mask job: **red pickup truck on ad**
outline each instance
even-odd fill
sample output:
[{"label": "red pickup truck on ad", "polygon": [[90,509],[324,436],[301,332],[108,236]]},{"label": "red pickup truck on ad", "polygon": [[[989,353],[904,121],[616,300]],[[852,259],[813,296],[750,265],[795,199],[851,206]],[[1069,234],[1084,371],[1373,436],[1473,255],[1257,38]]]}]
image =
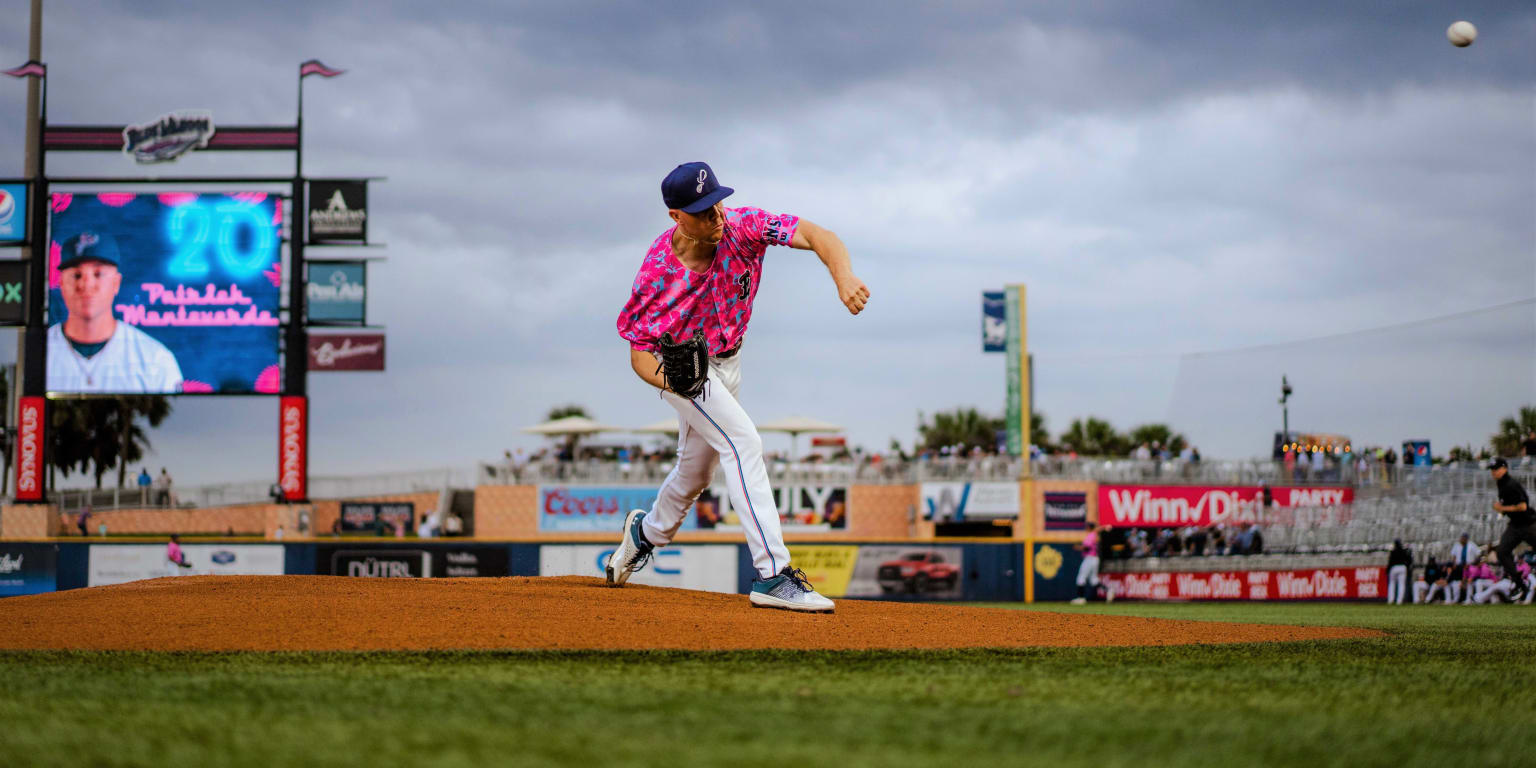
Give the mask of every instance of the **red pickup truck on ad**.
[{"label": "red pickup truck on ad", "polygon": [[916,552],[902,555],[899,559],[881,564],[876,575],[882,592],[893,593],[899,590],[914,594],[935,591],[953,590],[958,585],[959,569],[957,565],[946,563],[938,552]]}]

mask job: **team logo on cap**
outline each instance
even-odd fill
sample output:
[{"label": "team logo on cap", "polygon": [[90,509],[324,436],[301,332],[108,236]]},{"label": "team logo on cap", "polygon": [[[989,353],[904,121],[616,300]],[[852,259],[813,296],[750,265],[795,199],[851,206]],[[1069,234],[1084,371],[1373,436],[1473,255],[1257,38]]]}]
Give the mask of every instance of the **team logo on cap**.
[{"label": "team logo on cap", "polygon": [[87,232],[81,234],[78,238],[75,245],[75,256],[82,256],[89,247],[95,245],[99,242],[99,237],[91,233]]},{"label": "team logo on cap", "polygon": [[708,175],[708,171],[704,169],[700,169],[697,176],[697,182],[696,193],[702,193],[704,185]]}]

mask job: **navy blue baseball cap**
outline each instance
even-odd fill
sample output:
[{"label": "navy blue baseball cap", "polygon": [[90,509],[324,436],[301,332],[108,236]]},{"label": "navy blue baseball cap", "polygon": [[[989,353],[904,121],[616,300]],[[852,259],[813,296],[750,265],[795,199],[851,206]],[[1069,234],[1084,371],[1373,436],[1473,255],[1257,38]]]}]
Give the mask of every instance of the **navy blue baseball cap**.
[{"label": "navy blue baseball cap", "polygon": [[66,240],[61,247],[61,260],[58,266],[60,270],[72,267],[87,261],[96,261],[106,263],[115,267],[120,265],[119,251],[114,239],[109,235],[90,232],[84,232]]},{"label": "navy blue baseball cap", "polygon": [[705,211],[733,193],[734,189],[720,185],[714,173],[708,164],[703,162],[690,162],[678,166],[667,175],[661,186],[664,203],[670,209],[678,209],[691,214]]}]

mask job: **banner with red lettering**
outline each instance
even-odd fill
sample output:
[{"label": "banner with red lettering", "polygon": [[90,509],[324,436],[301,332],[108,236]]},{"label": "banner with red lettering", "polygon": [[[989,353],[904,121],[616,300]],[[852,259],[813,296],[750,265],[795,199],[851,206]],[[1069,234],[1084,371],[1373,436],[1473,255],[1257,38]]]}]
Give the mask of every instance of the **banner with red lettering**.
[{"label": "banner with red lettering", "polygon": [[1314,510],[1331,508],[1353,503],[1352,487],[1272,487],[1273,504],[1265,514],[1259,486],[1100,485],[1098,491],[1098,524],[1120,527],[1162,527],[1203,526],[1249,522],[1294,524]]},{"label": "banner with red lettering", "polygon": [[285,501],[304,501],[307,497],[307,398],[302,396],[282,396],[280,402],[279,481]]},{"label": "banner with red lettering", "polygon": [[1101,581],[1115,592],[1116,599],[1167,601],[1222,600],[1286,601],[1291,600],[1365,600],[1382,599],[1385,595],[1386,567],[1359,567],[1354,568],[1253,571],[1145,573],[1101,573]]},{"label": "banner with red lettering", "polygon": [[46,398],[35,396],[23,396],[18,398],[17,431],[15,451],[16,463],[16,502],[39,502],[43,500],[44,476],[43,472],[46,419]]}]

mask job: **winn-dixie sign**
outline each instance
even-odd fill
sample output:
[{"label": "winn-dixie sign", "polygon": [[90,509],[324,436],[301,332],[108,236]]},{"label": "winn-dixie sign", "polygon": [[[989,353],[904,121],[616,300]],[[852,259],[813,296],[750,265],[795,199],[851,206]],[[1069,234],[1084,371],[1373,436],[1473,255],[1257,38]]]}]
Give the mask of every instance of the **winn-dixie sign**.
[{"label": "winn-dixie sign", "polygon": [[[1260,486],[1182,486],[1100,485],[1098,492],[1099,524],[1126,527],[1203,526],[1228,523],[1263,522],[1259,517],[1262,506]],[[1323,507],[1353,503],[1353,489],[1346,487],[1275,487],[1271,489],[1275,507]]]},{"label": "winn-dixie sign", "polygon": [[1275,601],[1298,600],[1360,600],[1381,599],[1385,594],[1385,567],[1361,567],[1355,568],[1253,571],[1239,572],[1111,573],[1101,574],[1101,580],[1114,591],[1117,599],[1166,600],[1258,600]]}]

